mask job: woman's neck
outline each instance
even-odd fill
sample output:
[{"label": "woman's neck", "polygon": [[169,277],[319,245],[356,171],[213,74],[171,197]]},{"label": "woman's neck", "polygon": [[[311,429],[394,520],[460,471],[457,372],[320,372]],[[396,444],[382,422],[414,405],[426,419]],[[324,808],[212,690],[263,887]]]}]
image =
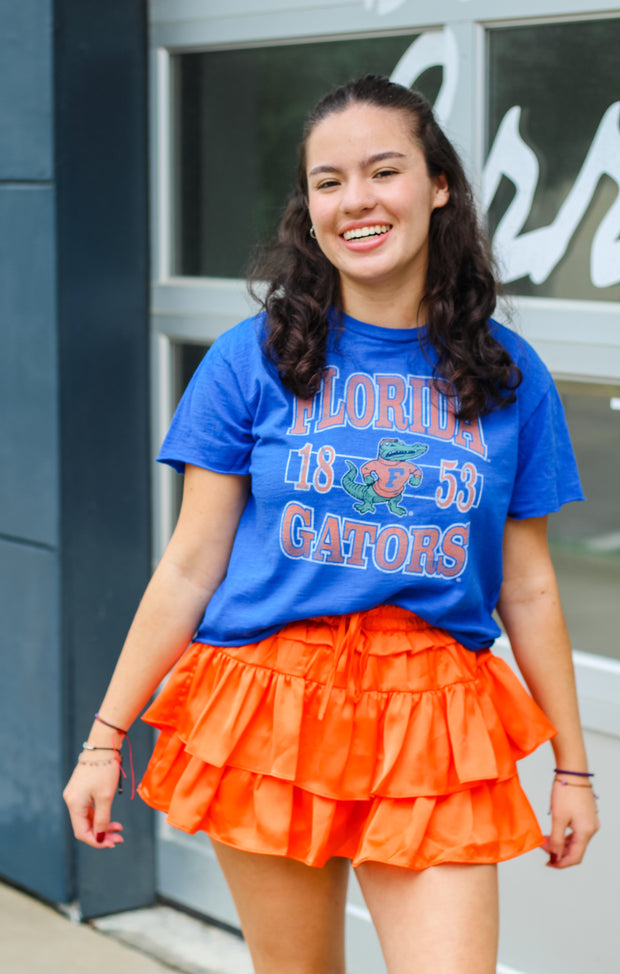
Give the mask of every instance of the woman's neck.
[{"label": "woman's neck", "polygon": [[404,293],[402,287],[391,293],[377,287],[372,289],[355,287],[349,283],[345,286],[341,286],[341,298],[344,312],[354,318],[375,325],[388,328],[416,328],[425,324],[425,309],[421,299],[421,294],[417,294],[415,289],[408,289]]}]

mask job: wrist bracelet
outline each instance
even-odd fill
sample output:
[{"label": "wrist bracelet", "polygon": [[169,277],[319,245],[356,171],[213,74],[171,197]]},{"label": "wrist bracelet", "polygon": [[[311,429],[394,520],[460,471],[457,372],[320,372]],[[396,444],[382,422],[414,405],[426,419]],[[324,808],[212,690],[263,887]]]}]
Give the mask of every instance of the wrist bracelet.
[{"label": "wrist bracelet", "polygon": [[[115,752],[115,757],[111,758],[92,760],[81,759],[78,757],[77,763],[82,766],[108,766],[114,763],[118,764],[120,770],[118,792],[121,795],[123,791],[122,784],[122,778],[127,776],[122,766],[122,754],[120,748],[104,746],[91,745],[85,741],[82,745],[83,751],[102,751]],[[132,769],[132,777],[133,775],[133,767]]]},{"label": "wrist bracelet", "polygon": [[124,736],[127,736],[127,731],[124,730],[106,721],[105,719],[101,718],[99,714],[95,712],[94,718],[109,728],[114,730]]},{"label": "wrist bracelet", "polygon": [[591,782],[585,783],[573,782],[569,782],[556,777],[554,780],[554,783],[558,783],[563,786],[582,788],[587,788],[593,791],[593,796],[597,801],[599,797],[593,790],[593,786]]},{"label": "wrist bracelet", "polygon": [[595,777],[594,773],[588,772],[571,771],[563,769],[555,768],[554,771],[555,774],[567,774],[576,776],[581,777]]},{"label": "wrist bracelet", "polygon": [[103,760],[88,761],[86,760],[78,760],[78,764],[82,766],[102,766],[111,765],[114,763],[119,763],[112,759],[105,759]]},{"label": "wrist bracelet", "polygon": [[95,750],[100,750],[115,751],[120,754],[120,748],[112,747],[95,746],[91,745],[84,741],[81,749],[94,751]]},{"label": "wrist bracelet", "polygon": [[[99,714],[95,713],[95,719],[109,728],[122,735],[127,742],[129,753],[132,789],[131,800],[135,798],[135,777],[133,763],[131,743],[129,739],[127,731],[116,726],[101,718]],[[122,754],[120,748],[110,747],[101,747],[90,745],[85,741],[82,747],[88,750],[110,750],[115,751],[118,755],[118,760],[120,771],[118,793],[123,794],[122,779],[127,777],[122,764]]]}]

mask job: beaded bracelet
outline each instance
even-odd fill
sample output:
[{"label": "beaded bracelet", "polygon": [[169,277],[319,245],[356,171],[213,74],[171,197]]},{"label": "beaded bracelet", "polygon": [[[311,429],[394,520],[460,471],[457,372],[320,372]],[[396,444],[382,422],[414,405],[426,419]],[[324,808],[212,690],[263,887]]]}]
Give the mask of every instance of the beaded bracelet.
[{"label": "beaded bracelet", "polygon": [[82,766],[108,766],[119,762],[116,762],[112,759],[105,760],[96,760],[94,761],[78,760],[78,764]]},{"label": "beaded bracelet", "polygon": [[81,749],[88,751],[113,751],[118,757],[102,760],[80,760],[78,757],[78,764],[85,766],[108,766],[114,763],[118,764],[121,773],[119,777],[119,784],[118,793],[123,794],[122,778],[127,776],[122,766],[122,756],[120,748],[91,745],[84,741]]},{"label": "beaded bracelet", "polygon": [[597,801],[600,797],[594,792],[592,782],[583,783],[579,782],[569,782],[557,777],[554,780],[554,782],[566,787],[588,788],[593,791],[593,796]]},{"label": "beaded bracelet", "polygon": [[581,788],[587,788],[592,789],[593,785],[590,783],[576,783],[565,781],[559,778],[556,778],[555,781],[563,786],[567,786]]},{"label": "beaded bracelet", "polygon": [[[110,723],[100,716],[99,713],[95,713],[94,718],[100,723],[122,735],[127,742],[129,750],[129,754],[131,777],[132,788],[131,801],[135,796],[135,779],[131,743],[126,730],[120,728],[115,725]],[[120,770],[118,791],[118,795],[123,793],[122,779],[127,777],[126,773],[123,768],[121,748],[107,747],[91,745],[84,741],[83,749],[90,750],[98,750],[115,751],[118,755],[118,762]],[[86,765],[105,764],[111,762],[88,762],[84,761],[79,763]]]}]

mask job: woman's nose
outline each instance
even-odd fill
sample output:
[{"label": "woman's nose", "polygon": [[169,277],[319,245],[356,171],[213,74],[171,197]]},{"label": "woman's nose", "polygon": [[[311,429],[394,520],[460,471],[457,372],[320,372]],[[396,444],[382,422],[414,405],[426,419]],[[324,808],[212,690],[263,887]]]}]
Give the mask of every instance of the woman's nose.
[{"label": "woman's nose", "polygon": [[372,190],[372,186],[364,179],[358,178],[354,178],[347,181],[342,198],[342,206],[345,211],[350,212],[355,212],[366,211],[373,208],[375,204],[375,196]]}]

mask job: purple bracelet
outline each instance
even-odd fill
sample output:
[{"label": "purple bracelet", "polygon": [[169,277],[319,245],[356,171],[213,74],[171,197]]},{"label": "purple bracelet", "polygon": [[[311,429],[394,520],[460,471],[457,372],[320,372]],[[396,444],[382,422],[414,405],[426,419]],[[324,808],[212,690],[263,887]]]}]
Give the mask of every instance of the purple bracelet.
[{"label": "purple bracelet", "polygon": [[555,774],[568,774],[583,777],[594,777],[594,773],[586,772],[567,771],[567,770],[555,768],[554,771]]},{"label": "purple bracelet", "polygon": [[[131,801],[135,796],[135,776],[133,763],[131,743],[127,731],[112,724],[100,717],[99,713],[94,713],[95,720],[123,735],[128,744],[131,776],[132,788]],[[115,748],[111,748],[119,753],[119,763],[120,767],[119,784],[119,794],[123,793],[122,782],[122,778],[127,776],[122,767],[122,757],[120,749]]]}]

